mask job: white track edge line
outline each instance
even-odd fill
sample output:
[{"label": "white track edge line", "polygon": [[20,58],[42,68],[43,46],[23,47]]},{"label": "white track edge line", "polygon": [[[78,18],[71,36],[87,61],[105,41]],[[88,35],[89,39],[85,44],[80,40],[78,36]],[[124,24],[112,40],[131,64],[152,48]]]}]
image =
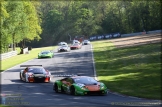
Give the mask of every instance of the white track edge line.
[{"label": "white track edge line", "polygon": [[93,48],[92,44],[91,43],[91,48],[92,60],[93,66],[94,76],[96,80],[98,80],[97,77],[96,72],[94,59]]}]

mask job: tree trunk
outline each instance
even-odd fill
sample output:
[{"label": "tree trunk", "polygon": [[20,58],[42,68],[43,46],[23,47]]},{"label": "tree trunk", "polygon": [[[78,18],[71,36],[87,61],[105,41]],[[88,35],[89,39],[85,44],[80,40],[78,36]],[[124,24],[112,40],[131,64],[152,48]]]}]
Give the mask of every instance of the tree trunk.
[{"label": "tree trunk", "polygon": [[13,35],[13,51],[15,51],[15,32]]}]

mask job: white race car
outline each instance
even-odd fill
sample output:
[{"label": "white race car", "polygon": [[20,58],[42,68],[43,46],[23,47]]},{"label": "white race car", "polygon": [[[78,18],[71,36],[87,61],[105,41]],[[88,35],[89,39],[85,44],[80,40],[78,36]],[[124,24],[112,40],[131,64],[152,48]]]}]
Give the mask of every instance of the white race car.
[{"label": "white race car", "polygon": [[89,45],[90,43],[90,41],[88,40],[84,40],[82,44],[85,45]]},{"label": "white race car", "polygon": [[63,45],[58,47],[58,52],[69,52],[71,50],[69,46],[67,45]]}]

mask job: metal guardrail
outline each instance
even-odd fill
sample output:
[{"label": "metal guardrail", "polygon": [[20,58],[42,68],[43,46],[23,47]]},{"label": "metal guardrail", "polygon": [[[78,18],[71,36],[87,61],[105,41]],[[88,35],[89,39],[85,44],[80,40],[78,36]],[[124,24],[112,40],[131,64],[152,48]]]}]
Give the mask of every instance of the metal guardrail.
[{"label": "metal guardrail", "polygon": [[162,30],[156,30],[152,31],[148,31],[147,34],[151,34],[162,33]]},{"label": "metal guardrail", "polygon": [[11,52],[0,54],[0,60],[3,60],[9,58],[13,56],[16,56],[17,55],[17,51],[11,51]]}]

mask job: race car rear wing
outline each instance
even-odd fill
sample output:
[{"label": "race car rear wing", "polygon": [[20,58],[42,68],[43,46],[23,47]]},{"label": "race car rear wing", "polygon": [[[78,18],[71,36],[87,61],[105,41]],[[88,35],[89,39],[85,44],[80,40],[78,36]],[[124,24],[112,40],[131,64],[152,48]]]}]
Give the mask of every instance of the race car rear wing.
[{"label": "race car rear wing", "polygon": [[20,67],[25,67],[36,66],[43,66],[41,65],[20,65]]},{"label": "race car rear wing", "polygon": [[70,77],[77,76],[81,76],[79,75],[78,75],[70,74],[71,75],[67,74],[63,75],[59,74],[61,75],[53,75],[51,76],[58,77]]}]

